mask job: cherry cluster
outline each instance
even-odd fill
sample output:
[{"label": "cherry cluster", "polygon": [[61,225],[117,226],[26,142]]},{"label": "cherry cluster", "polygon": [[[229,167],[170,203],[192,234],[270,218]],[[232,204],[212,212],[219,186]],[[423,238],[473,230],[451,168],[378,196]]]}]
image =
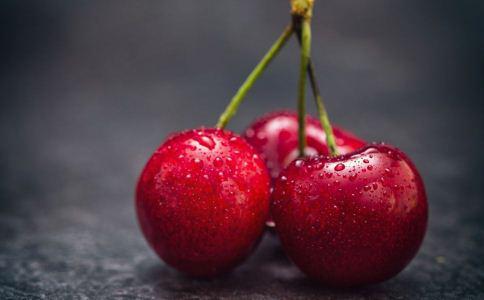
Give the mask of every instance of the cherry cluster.
[{"label": "cherry cluster", "polygon": [[[418,251],[426,231],[428,212],[427,201],[423,182],[415,166],[405,153],[392,146],[381,143],[368,143],[345,130],[331,126],[321,99],[309,53],[310,25],[313,0],[292,1],[293,21],[240,88],[223,114],[216,128],[200,128],[173,134],[155,152],[148,161],[139,179],[136,192],[136,209],[141,229],[150,245],[166,263],[182,272],[195,277],[211,277],[230,271],[248,257],[257,245],[268,224],[274,228],[287,255],[306,275],[327,285],[338,286],[354,286],[381,282],[394,276],[405,268]],[[296,33],[301,44],[301,72],[298,95],[298,112],[278,111],[268,114],[253,122],[240,136],[224,128],[251,86],[284,44],[292,33]],[[305,114],[305,78],[308,74],[312,86],[320,121]]]}]

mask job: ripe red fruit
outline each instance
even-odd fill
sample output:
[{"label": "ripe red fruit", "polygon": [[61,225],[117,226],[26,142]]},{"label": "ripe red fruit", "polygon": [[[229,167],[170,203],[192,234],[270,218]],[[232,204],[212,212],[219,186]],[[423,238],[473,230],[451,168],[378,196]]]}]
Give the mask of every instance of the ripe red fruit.
[{"label": "ripe red fruit", "polygon": [[[265,161],[272,178],[277,178],[281,170],[298,157],[298,120],[297,113],[292,111],[277,111],[265,115],[253,122],[244,132],[243,137],[252,145]],[[305,152],[309,155],[314,155],[318,154],[325,155],[329,153],[326,143],[326,136],[321,127],[320,121],[308,115],[306,119],[307,146]],[[333,126],[333,129],[339,153],[343,154],[351,152],[365,145],[365,142],[348,132]]]},{"label": "ripe red fruit", "polygon": [[269,177],[263,161],[246,141],[231,132],[215,129],[198,129],[175,134],[162,144],[149,160],[142,173],[138,183],[136,195],[136,208],[141,228],[150,245],[165,262],[183,272],[193,276],[206,277],[216,275],[230,270],[249,255],[257,243],[263,231],[269,208]]},{"label": "ripe red fruit", "polygon": [[416,168],[407,156],[398,149],[383,145],[369,145],[352,153],[333,158],[317,157],[296,160],[285,169],[275,183],[271,212],[276,224],[276,230],[286,252],[299,268],[310,277],[332,286],[354,286],[380,282],[390,278],[400,272],[416,254],[421,244],[426,230],[428,214],[427,200],[422,180]]}]

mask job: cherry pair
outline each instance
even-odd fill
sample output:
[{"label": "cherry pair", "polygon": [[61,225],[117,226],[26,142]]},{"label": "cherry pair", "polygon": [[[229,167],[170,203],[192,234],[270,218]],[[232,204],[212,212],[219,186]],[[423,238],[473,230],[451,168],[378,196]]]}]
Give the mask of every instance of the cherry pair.
[{"label": "cherry pair", "polygon": [[[164,261],[181,271],[193,276],[208,277],[230,271],[250,254],[260,239],[267,220],[274,224],[284,250],[299,268],[310,277],[329,285],[340,286],[353,286],[379,282],[394,276],[406,266],[418,251],[426,229],[428,209],[423,182],[416,168],[406,155],[394,147],[382,144],[368,144],[349,133],[331,126],[320,93],[313,64],[310,59],[312,9],[315,0],[290,0],[292,21],[243,83],[221,116],[215,129],[197,129],[174,134],[152,155],[140,177],[136,193],[136,208],[142,230],[149,243]],[[252,86],[294,32],[301,46],[300,72],[298,88],[298,113],[280,112],[268,115],[253,123],[245,132],[243,138],[224,129]],[[305,93],[307,77],[309,77],[321,124],[306,115]]]}]

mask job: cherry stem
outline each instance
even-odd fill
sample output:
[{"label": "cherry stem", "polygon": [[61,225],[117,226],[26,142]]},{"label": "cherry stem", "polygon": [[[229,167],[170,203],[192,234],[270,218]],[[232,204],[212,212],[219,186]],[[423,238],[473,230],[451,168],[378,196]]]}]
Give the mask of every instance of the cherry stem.
[{"label": "cherry stem", "polygon": [[287,26],[284,31],[257,65],[249,75],[245,81],[241,86],[233,97],[223,113],[220,116],[216,127],[222,129],[226,126],[231,119],[236,113],[238,108],[248,92],[270,63],[276,56],[280,51],[289,39],[294,32],[292,24]]},{"label": "cherry stem", "polygon": [[306,74],[309,63],[310,54],[311,48],[311,37],[310,18],[302,18],[301,23],[301,41],[300,64],[300,71],[298,87],[298,136],[299,156],[305,156],[306,138],[306,103],[305,103],[307,75]]},{"label": "cherry stem", "polygon": [[[317,78],[315,72],[315,68],[310,57],[307,69],[308,75],[309,73],[310,82],[315,100],[320,121],[326,136],[326,140],[330,155],[333,156],[337,156],[338,154],[334,135],[327,111],[324,104],[323,99],[321,95]],[[300,27],[295,25],[298,42],[302,45],[301,36],[302,35]],[[297,22],[296,18],[294,22]]]}]

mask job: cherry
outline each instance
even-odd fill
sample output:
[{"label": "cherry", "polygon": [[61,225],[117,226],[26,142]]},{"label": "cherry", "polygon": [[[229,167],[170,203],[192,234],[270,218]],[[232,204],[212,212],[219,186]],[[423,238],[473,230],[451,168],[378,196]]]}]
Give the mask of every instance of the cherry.
[{"label": "cherry", "polygon": [[[267,114],[256,120],[245,130],[243,137],[252,145],[265,161],[272,178],[276,179],[281,170],[298,157],[298,122],[297,113],[292,111],[276,111]],[[326,136],[321,127],[320,121],[308,115],[306,119],[307,145],[305,149],[306,154],[311,155],[319,154],[326,155],[329,153],[326,143]],[[347,131],[333,127],[334,134],[339,153],[343,154],[351,152],[365,145],[365,142]]]},{"label": "cherry", "polygon": [[400,272],[416,254],[422,242],[427,226],[428,210],[425,190],[422,180],[416,168],[406,154],[396,148],[382,144],[369,145],[354,152],[332,158],[321,156],[296,160],[285,169],[275,183],[271,211],[276,224],[276,230],[286,252],[299,268],[310,277],[331,286],[355,286],[380,282],[390,278]]},{"label": "cherry", "polygon": [[263,161],[248,143],[240,137],[230,132],[218,129],[197,129],[174,134],[163,143],[148,161],[139,179],[136,194],[136,209],[141,228],[149,244],[165,262],[178,270],[193,276],[208,277],[229,271],[248,256],[256,245],[263,231],[269,208],[269,177]]}]

